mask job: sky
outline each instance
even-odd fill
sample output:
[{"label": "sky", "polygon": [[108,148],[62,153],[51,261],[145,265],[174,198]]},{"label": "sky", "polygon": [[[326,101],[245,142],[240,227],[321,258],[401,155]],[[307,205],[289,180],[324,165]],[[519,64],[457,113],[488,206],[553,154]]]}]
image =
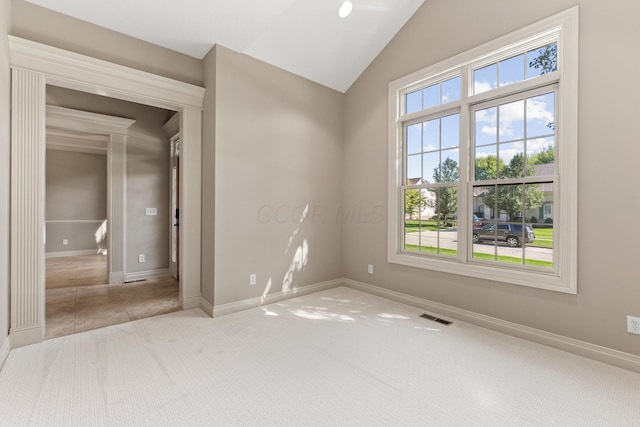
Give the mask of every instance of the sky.
[{"label": "sky", "polygon": [[[555,144],[554,129],[548,125],[555,122],[555,93],[551,91],[521,100],[476,109],[472,112],[474,122],[473,127],[475,138],[475,158],[492,155],[498,157],[507,165],[517,153],[531,155]],[[448,157],[459,163],[459,136],[460,117],[458,113],[407,126],[406,132],[407,178],[422,177],[425,181],[434,182],[434,169]],[[473,71],[473,90],[475,94],[481,93],[541,75],[543,70],[530,66],[531,62],[540,56],[538,48],[530,51],[489,65]],[[457,76],[406,95],[406,113],[408,114],[461,99],[461,78]]]}]

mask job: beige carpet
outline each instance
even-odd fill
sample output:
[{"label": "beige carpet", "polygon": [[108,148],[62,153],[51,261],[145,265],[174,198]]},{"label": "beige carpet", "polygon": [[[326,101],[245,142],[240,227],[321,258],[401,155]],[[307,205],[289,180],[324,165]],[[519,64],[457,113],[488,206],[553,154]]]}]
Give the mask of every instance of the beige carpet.
[{"label": "beige carpet", "polygon": [[342,287],[211,320],[200,310],[179,312],[51,340],[12,351],[0,373],[0,424],[4,426],[471,426],[640,426],[640,375],[571,354],[459,322],[447,327],[419,317],[421,310]]}]

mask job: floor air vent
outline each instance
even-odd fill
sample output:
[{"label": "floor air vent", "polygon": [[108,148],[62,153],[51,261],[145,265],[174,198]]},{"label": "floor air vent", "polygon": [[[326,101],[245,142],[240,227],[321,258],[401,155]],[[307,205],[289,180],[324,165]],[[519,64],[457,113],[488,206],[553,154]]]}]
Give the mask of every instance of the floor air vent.
[{"label": "floor air vent", "polygon": [[453,323],[452,322],[442,319],[436,317],[425,313],[419,316],[422,318],[423,318],[440,323],[447,326]]}]

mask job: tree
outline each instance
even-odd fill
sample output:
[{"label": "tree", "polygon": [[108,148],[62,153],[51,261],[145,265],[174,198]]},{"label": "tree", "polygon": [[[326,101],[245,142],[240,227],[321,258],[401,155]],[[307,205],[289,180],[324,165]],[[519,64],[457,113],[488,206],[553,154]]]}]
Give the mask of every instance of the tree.
[{"label": "tree", "polygon": [[479,181],[482,180],[486,180],[497,179],[498,175],[498,166],[501,171],[504,167],[502,160],[497,160],[495,155],[490,155],[485,157],[480,157],[476,159],[475,170],[475,179]]},{"label": "tree", "polygon": [[[457,187],[439,187],[436,193],[436,204],[438,215],[445,223],[452,213],[457,212]],[[442,164],[442,165],[435,168],[433,177],[435,183],[450,182],[457,182],[459,179],[459,170],[458,163],[454,160],[448,157]]]},{"label": "tree", "polygon": [[426,197],[421,190],[417,189],[409,189],[405,191],[405,215],[409,215],[409,219],[414,219],[414,215],[420,213],[429,204]]},{"label": "tree", "polygon": [[557,43],[553,43],[538,49],[538,56],[529,62],[529,67],[535,68],[540,70],[540,74],[544,74],[556,71],[557,69]]},{"label": "tree", "polygon": [[541,151],[530,156],[529,161],[531,165],[543,164],[554,163],[555,159],[554,149],[553,145],[548,145]]},{"label": "tree", "polygon": [[[529,67],[536,68],[534,69],[540,70],[540,74],[546,74],[557,70],[557,43],[553,43],[538,49],[538,56],[529,62]],[[550,129],[555,130],[555,123],[550,121],[547,125]]]},{"label": "tree", "polygon": [[[497,212],[505,212],[511,219],[518,216],[524,216],[525,211],[542,203],[544,195],[537,184],[508,184],[508,185],[490,186],[484,196],[484,203],[489,206],[493,207]],[[519,153],[514,156],[508,165],[501,168],[501,177],[506,178],[516,178],[533,175],[534,171],[534,166],[530,163],[525,165],[525,159],[523,154]],[[489,160],[488,164],[492,164]]]}]

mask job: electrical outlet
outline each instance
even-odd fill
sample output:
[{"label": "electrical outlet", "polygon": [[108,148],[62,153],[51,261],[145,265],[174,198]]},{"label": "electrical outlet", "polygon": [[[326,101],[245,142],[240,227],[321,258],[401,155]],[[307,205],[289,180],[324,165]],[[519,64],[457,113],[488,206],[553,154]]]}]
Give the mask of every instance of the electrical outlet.
[{"label": "electrical outlet", "polygon": [[640,335],[640,317],[628,316],[627,317],[627,332]]},{"label": "electrical outlet", "polygon": [[150,216],[156,216],[157,214],[157,208],[146,208],[145,211],[145,215]]},{"label": "electrical outlet", "polygon": [[68,239],[63,239],[62,242],[63,245],[68,245],[69,242]]},{"label": "electrical outlet", "polygon": [[367,267],[368,274],[373,274],[373,264],[368,264],[368,269]]},{"label": "electrical outlet", "polygon": [[138,262],[140,263],[144,263],[145,261],[145,255],[143,254],[139,254],[138,257]]},{"label": "electrical outlet", "polygon": [[250,274],[249,280],[249,284],[252,285],[256,285],[257,281],[257,277],[256,274]]}]

